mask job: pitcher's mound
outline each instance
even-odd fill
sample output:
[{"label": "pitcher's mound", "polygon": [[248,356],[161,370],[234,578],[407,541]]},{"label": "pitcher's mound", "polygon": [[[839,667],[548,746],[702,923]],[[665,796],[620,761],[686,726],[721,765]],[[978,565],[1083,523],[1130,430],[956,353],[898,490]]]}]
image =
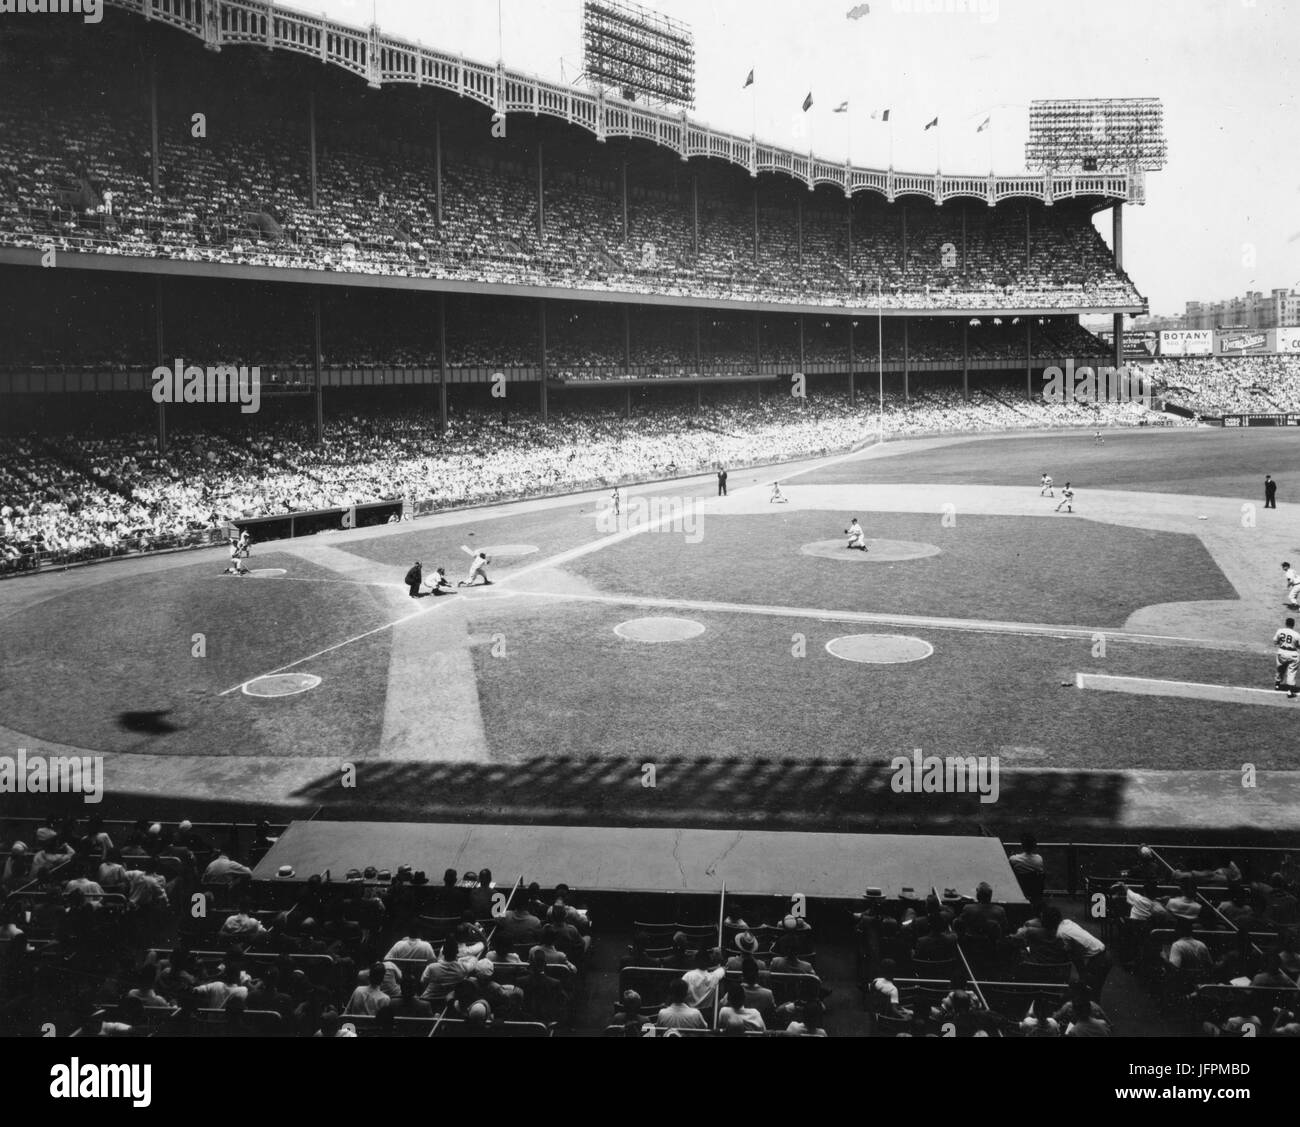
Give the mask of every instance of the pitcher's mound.
[{"label": "pitcher's mound", "polygon": [[928,643],[915,637],[884,635],[857,635],[834,639],[825,646],[831,655],[844,660],[858,663],[884,665],[915,662],[927,659],[933,654],[933,647]]},{"label": "pitcher's mound", "polygon": [[847,548],[848,536],[841,539],[820,541],[803,545],[799,551],[805,555],[857,563],[891,563],[928,558],[941,554],[941,548],[929,544],[891,540],[871,539],[867,541],[868,552]]},{"label": "pitcher's mound", "polygon": [[666,617],[662,618],[644,618],[626,621],[615,627],[615,633],[628,640],[646,643],[659,643],[689,640],[706,632],[703,624],[687,619]]}]

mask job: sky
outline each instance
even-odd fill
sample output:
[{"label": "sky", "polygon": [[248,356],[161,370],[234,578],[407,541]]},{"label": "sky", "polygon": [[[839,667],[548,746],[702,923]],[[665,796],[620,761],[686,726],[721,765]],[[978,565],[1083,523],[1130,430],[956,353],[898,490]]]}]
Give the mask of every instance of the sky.
[{"label": "sky", "polygon": [[[1023,172],[1029,101],[1039,98],[1158,97],[1164,102],[1169,161],[1166,170],[1148,175],[1146,206],[1125,208],[1125,265],[1156,315],[1180,314],[1188,300],[1214,301],[1258,290],[1300,287],[1300,0],[902,0],[802,0],[658,0],[649,6],[691,25],[696,42],[696,119],[718,129],[865,166],[887,168],[898,170],[978,174]],[[552,79],[576,82],[582,67],[581,0],[309,0],[291,6],[361,26],[376,20],[384,32]],[[890,108],[893,128],[871,120],[871,113]],[[799,107],[811,91],[815,105],[806,115]],[[926,132],[923,125],[937,116],[941,128]],[[981,135],[977,126],[991,116],[993,125]],[[848,114],[831,112],[848,100]],[[751,68],[756,82],[742,89]]]}]

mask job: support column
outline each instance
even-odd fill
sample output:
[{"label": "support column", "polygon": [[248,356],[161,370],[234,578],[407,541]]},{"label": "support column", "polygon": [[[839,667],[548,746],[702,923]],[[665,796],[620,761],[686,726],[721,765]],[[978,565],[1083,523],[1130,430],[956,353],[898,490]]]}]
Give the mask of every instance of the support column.
[{"label": "support column", "polygon": [[448,427],[448,377],[446,319],[446,295],[441,293],[438,295],[439,385],[439,433],[444,436]]},{"label": "support column", "polygon": [[1033,324],[1032,318],[1026,318],[1026,367],[1027,389],[1027,400],[1033,401],[1033,379],[1032,375],[1033,363],[1033,336],[1032,332]]},{"label": "support column", "polygon": [[[1114,261],[1117,272],[1124,271],[1124,245],[1123,202],[1117,202],[1113,209],[1113,231]],[[1115,314],[1113,319],[1114,341],[1114,365],[1116,369],[1122,368],[1125,357],[1123,340],[1124,326],[1124,314]]]},{"label": "support column", "polygon": [[761,375],[761,322],[760,315],[756,312],[754,316],[755,369],[755,376]]},{"label": "support column", "polygon": [[630,375],[631,363],[630,315],[630,306],[624,304],[623,309],[624,360],[624,375]]},{"label": "support column", "polygon": [[901,207],[902,233],[902,263],[901,267],[904,276],[906,276],[908,261],[908,238],[907,215],[906,206]]},{"label": "support column", "polygon": [[847,200],[847,246],[846,269],[851,279],[853,260],[853,235],[852,212],[852,199]]},{"label": "support column", "polygon": [[150,114],[151,142],[151,182],[153,191],[156,195],[160,190],[159,124],[157,88],[156,60],[151,56],[149,76]]},{"label": "support column", "polygon": [[699,239],[699,210],[698,175],[693,173],[692,180],[692,230],[693,254],[698,257],[700,248]]},{"label": "support column", "polygon": [[903,372],[904,382],[904,392],[905,402],[910,402],[910,341],[909,318],[903,318],[903,336],[904,368]]},{"label": "support column", "polygon": [[802,196],[796,197],[797,243],[797,262],[801,267],[803,264],[803,227],[802,204]]},{"label": "support column", "polygon": [[547,421],[548,414],[547,361],[547,314],[546,299],[539,299],[540,379],[540,411],[543,422]]},{"label": "support column", "polygon": [[805,340],[805,314],[800,314],[798,319],[799,335],[799,372],[806,377]]},{"label": "support column", "polygon": [[[156,358],[158,367],[169,367],[165,357],[165,345],[163,299],[163,276],[156,276],[155,283],[154,310],[155,314]],[[167,449],[166,404],[160,402],[158,406],[157,421],[157,448],[160,456],[166,456]]]},{"label": "support column", "polygon": [[1031,270],[1032,260],[1031,219],[1030,208],[1026,204],[1025,219],[1026,253],[1026,271]]},{"label": "support column", "polygon": [[436,220],[439,227],[443,226],[444,218],[444,201],[442,167],[442,136],[440,119],[435,119],[435,144],[434,148],[435,162],[435,186]]},{"label": "support column", "polygon": [[755,267],[759,262],[759,201],[757,184],[753,189],[753,250]]},{"label": "support column", "polygon": [[541,241],[545,241],[545,218],[543,144],[539,139],[537,149],[537,194],[538,216],[538,236]]},{"label": "support column", "polygon": [[970,402],[969,375],[969,350],[968,339],[969,323],[966,319],[962,321],[962,348],[963,370],[963,395],[966,402]]},{"label": "support column", "polygon": [[632,409],[632,403],[631,390],[630,385],[625,389],[626,398],[625,409],[625,418],[630,421]]},{"label": "support column", "polygon": [[313,351],[315,440],[318,447],[324,443],[323,422],[322,330],[321,301],[321,292],[319,287],[313,287]]},{"label": "support column", "polygon": [[851,407],[856,405],[855,357],[855,324],[850,318],[849,323],[849,402]]},{"label": "support column", "polygon": [[963,275],[965,274],[967,267],[968,239],[968,219],[967,206],[963,203],[962,212],[962,251],[960,263],[960,268]]},{"label": "support column", "polygon": [[701,324],[702,314],[698,307],[695,311],[694,324],[694,344],[696,373],[697,377],[703,376],[702,359],[702,328]]},{"label": "support column", "polygon": [[309,112],[308,117],[309,131],[309,165],[310,187],[310,203],[313,210],[318,210],[318,175],[317,142],[316,100],[315,89],[310,89],[309,94]]},{"label": "support column", "polygon": [[629,220],[628,175],[628,166],[627,157],[625,152],[622,163],[622,216],[623,244],[626,248],[630,235]]}]

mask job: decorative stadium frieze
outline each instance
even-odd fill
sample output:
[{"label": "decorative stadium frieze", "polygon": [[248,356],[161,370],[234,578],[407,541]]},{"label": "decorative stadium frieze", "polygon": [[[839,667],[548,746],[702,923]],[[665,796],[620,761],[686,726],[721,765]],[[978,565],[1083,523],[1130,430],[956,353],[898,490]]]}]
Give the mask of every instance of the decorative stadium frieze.
[{"label": "decorative stadium frieze", "polygon": [[837,186],[847,196],[871,191],[891,201],[901,196],[918,195],[939,204],[958,198],[983,200],[991,207],[1010,199],[1034,199],[1050,205],[1059,200],[1086,198],[1145,204],[1143,173],[1023,174],[1012,176],[964,176],[859,168],[760,143],[754,139],[718,132],[690,119],[685,112],[661,111],[429,48],[381,33],[379,28],[362,29],[279,7],[264,0],[107,0],[108,4],[175,27],[200,39],[214,52],[226,46],[253,45],[305,54],[364,78],[372,88],[401,83],[434,87],[478,102],[496,112],[552,116],[587,130],[602,142],[611,137],[642,139],[678,153],[683,161],[699,156],[726,161],[749,171],[752,177],[764,172],[785,174],[813,189],[819,185]]}]

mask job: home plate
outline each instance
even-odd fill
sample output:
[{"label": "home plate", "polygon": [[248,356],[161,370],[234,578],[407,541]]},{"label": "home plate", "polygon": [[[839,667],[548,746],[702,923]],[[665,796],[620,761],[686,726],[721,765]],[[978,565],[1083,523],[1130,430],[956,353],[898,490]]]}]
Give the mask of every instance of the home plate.
[{"label": "home plate", "polygon": [[1076,684],[1079,689],[1148,696],[1285,708],[1300,712],[1300,700],[1290,700],[1286,693],[1267,689],[1227,686],[1079,673]]},{"label": "home plate", "polygon": [[[287,569],[271,568],[266,569],[247,569],[244,576],[258,579],[278,578],[287,575]],[[222,576],[224,578],[238,578],[238,576],[231,574]]]}]

